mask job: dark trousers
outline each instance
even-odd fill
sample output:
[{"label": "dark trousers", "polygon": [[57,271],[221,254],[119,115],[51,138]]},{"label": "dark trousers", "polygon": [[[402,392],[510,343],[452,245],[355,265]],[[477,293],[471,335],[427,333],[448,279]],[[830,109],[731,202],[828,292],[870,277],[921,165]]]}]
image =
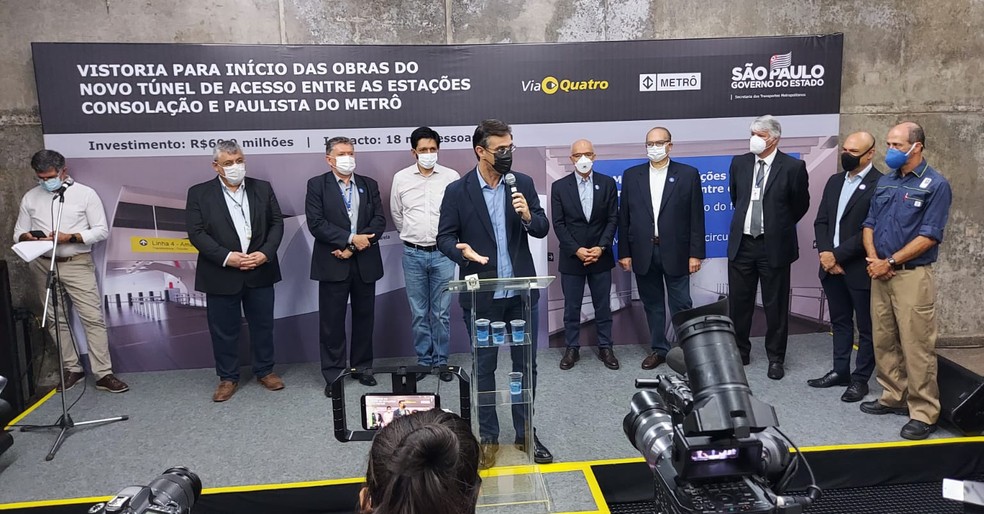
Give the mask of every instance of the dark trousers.
[{"label": "dark trousers", "polygon": [[670,347],[669,343],[666,338],[666,309],[664,297],[668,298],[671,316],[683,310],[692,308],[689,275],[677,276],[667,275],[663,269],[659,245],[654,245],[650,266],[646,274],[636,274],[637,287],[644,307],[650,332],[650,345],[653,352],[665,357]]},{"label": "dark trousers", "polygon": [[373,330],[374,326],[375,282],[367,283],[362,281],[359,275],[357,264],[353,263],[348,279],[334,282],[319,281],[319,331],[322,374],[328,384],[333,382],[347,366],[345,318],[349,299],[352,307],[351,324],[352,331],[351,344],[351,367],[356,368],[371,367],[373,359]]},{"label": "dark trousers", "polygon": [[745,235],[742,239],[735,258],[729,261],[728,271],[729,283],[729,307],[736,334],[736,342],[742,357],[748,357],[751,351],[750,334],[755,305],[757,286],[761,283],[763,306],[766,314],[767,328],[765,339],[765,346],[769,362],[784,362],[787,344],[790,284],[790,266],[770,267],[767,257],[764,237],[755,238]]},{"label": "dark trousers", "polygon": [[590,290],[595,313],[595,318],[598,340],[598,346],[602,348],[612,348],[611,332],[612,326],[612,318],[610,301],[611,277],[611,270],[600,272],[583,275],[571,274],[561,274],[561,282],[564,299],[564,322],[565,336],[567,347],[580,347],[579,336],[581,324],[580,318],[585,282]]},{"label": "dark trousers", "polygon": [[[872,335],[872,324],[870,306],[871,292],[867,289],[854,289],[849,287],[844,276],[828,274],[821,282],[827,298],[833,334],[833,370],[842,376],[851,375],[852,381],[867,382],[872,374],[875,365]],[[850,359],[854,343],[854,330],[856,320],[859,337],[854,373],[850,372]]]},{"label": "dark trousers", "polygon": [[221,380],[239,381],[239,338],[243,315],[247,319],[252,355],[251,363],[254,376],[261,378],[271,373],[274,365],[273,315],[274,309],[274,286],[258,288],[245,287],[237,294],[228,295],[206,294],[207,316],[217,374]]},{"label": "dark trousers", "polygon": [[[538,305],[534,302],[531,306],[531,324],[527,330],[532,342],[532,369],[525,369],[524,354],[525,348],[521,346],[509,346],[512,365],[511,371],[523,372],[522,388],[530,388],[534,397],[536,385],[536,346],[538,326]],[[495,391],[499,346],[475,348],[477,383],[478,391]],[[493,300],[490,307],[486,310],[476,312],[476,318],[485,318],[491,321],[503,321],[507,323],[514,319],[524,319],[523,304],[520,295],[509,298]],[[499,435],[499,423],[495,405],[478,407],[480,439],[484,443],[497,443]],[[517,441],[525,441],[529,423],[526,417],[526,404],[512,405],[513,423]],[[470,339],[471,335],[471,309],[464,309],[464,320]]]}]

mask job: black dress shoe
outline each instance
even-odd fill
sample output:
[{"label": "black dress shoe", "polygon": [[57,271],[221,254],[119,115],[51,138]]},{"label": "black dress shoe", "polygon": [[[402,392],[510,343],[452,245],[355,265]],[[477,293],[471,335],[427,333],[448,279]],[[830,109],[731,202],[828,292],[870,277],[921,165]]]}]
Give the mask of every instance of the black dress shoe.
[{"label": "black dress shoe", "polygon": [[665,356],[660,355],[654,351],[648,356],[644,360],[641,365],[642,369],[649,370],[653,369],[657,367],[661,364],[665,363]]},{"label": "black dress shoe", "polygon": [[599,358],[604,364],[608,368],[612,370],[617,370],[620,368],[620,364],[618,360],[614,355],[613,348],[600,348],[598,353]]},{"label": "black dress shoe", "polygon": [[538,464],[548,464],[553,462],[554,458],[550,451],[540,442],[537,436],[534,436],[534,462]]},{"label": "black dress shoe", "polygon": [[784,368],[782,363],[777,361],[769,362],[768,368],[767,375],[769,379],[776,380],[781,380],[784,376]]},{"label": "black dress shoe", "polygon": [[371,375],[362,374],[358,380],[363,385],[371,387],[377,385],[376,379]]},{"label": "black dress shoe", "polygon": [[865,413],[870,414],[877,415],[894,414],[907,416],[909,413],[908,407],[894,407],[886,406],[876,399],[868,402],[864,402],[860,404],[860,410]]},{"label": "black dress shoe", "polygon": [[867,383],[853,380],[841,397],[841,401],[850,403],[857,402],[863,399],[869,390]]},{"label": "black dress shoe", "polygon": [[487,469],[495,466],[498,449],[498,442],[482,442],[480,445],[481,454],[479,464],[479,469]]},{"label": "black dress shoe", "polygon": [[906,439],[915,440],[919,440],[926,439],[930,434],[936,430],[936,424],[929,424],[915,419],[911,419],[908,423],[904,425],[900,432],[900,436]]},{"label": "black dress shoe", "polygon": [[440,372],[439,376],[440,380],[445,382],[449,382],[453,381],[454,375],[449,371],[443,371],[445,372]]},{"label": "black dress shoe", "polygon": [[842,386],[851,384],[849,377],[840,374],[834,371],[830,371],[821,378],[807,380],[807,382],[810,387],[819,388],[827,388],[835,386]]},{"label": "black dress shoe", "polygon": [[418,383],[419,382],[425,378],[430,375],[427,373],[422,372],[418,372],[416,373],[415,374],[415,379]]},{"label": "black dress shoe", "polygon": [[329,383],[327,386],[326,384],[324,391],[324,395],[329,398],[331,398],[331,386]]},{"label": "black dress shoe", "polygon": [[742,355],[741,358],[742,363],[745,367],[746,366],[750,365],[750,356],[746,355]]},{"label": "black dress shoe", "polygon": [[559,366],[561,370],[568,370],[572,368],[579,360],[579,347],[567,347],[563,356],[560,362]]}]

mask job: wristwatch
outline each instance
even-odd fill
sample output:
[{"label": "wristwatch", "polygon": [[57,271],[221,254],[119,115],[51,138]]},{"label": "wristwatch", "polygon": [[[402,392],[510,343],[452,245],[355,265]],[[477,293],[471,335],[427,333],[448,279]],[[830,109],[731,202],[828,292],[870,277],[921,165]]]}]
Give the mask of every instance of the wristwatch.
[{"label": "wristwatch", "polygon": [[896,266],[896,261],[893,257],[889,257],[887,260],[888,264],[893,268],[897,267]]},{"label": "wristwatch", "polygon": [[71,243],[79,243],[80,241],[77,235],[78,234],[72,234],[69,239],[68,242]]},{"label": "wristwatch", "polygon": [[345,248],[354,253],[357,251],[357,247],[353,244],[348,244]]}]

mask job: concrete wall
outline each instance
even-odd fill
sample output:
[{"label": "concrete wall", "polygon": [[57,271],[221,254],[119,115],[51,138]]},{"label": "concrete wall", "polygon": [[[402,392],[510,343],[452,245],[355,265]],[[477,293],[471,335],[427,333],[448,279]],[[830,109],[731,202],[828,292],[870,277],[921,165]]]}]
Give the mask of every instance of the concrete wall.
[{"label": "concrete wall", "polygon": [[[976,137],[984,132],[984,36],[984,0],[949,0],[945,2],[914,2],[899,0],[789,0],[781,3],[741,0],[690,2],[625,0],[229,0],[202,3],[185,0],[71,0],[0,0],[0,181],[0,237],[9,240],[20,196],[34,181],[26,159],[42,145],[30,50],[30,41],[65,41],[308,44],[411,44],[537,42],[689,38],[804,34],[842,32],[846,33],[842,103],[842,134],[868,129],[883,142],[889,128],[900,120],[911,119],[925,125],[927,136],[927,159],[952,181],[955,202],[936,274],[940,288],[941,330],[950,340],[984,336],[984,289],[980,271],[984,265],[984,185],[984,145]],[[15,273],[13,280],[15,305],[30,305],[35,302],[22,273]],[[14,260],[7,243],[0,246],[2,258]]]}]

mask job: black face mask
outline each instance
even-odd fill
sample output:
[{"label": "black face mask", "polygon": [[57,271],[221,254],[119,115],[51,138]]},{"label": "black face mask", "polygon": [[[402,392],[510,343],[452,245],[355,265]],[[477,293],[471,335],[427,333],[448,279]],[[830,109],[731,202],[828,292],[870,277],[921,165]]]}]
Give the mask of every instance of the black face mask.
[{"label": "black face mask", "polygon": [[504,156],[497,153],[493,154],[495,161],[494,159],[493,169],[501,175],[505,175],[511,171],[512,157],[512,152],[510,152]]},{"label": "black face mask", "polygon": [[868,147],[870,148],[862,152],[860,156],[856,156],[846,151],[841,153],[840,157],[842,168],[845,171],[849,172],[853,171],[859,167],[862,156],[868,153],[872,147]]}]

